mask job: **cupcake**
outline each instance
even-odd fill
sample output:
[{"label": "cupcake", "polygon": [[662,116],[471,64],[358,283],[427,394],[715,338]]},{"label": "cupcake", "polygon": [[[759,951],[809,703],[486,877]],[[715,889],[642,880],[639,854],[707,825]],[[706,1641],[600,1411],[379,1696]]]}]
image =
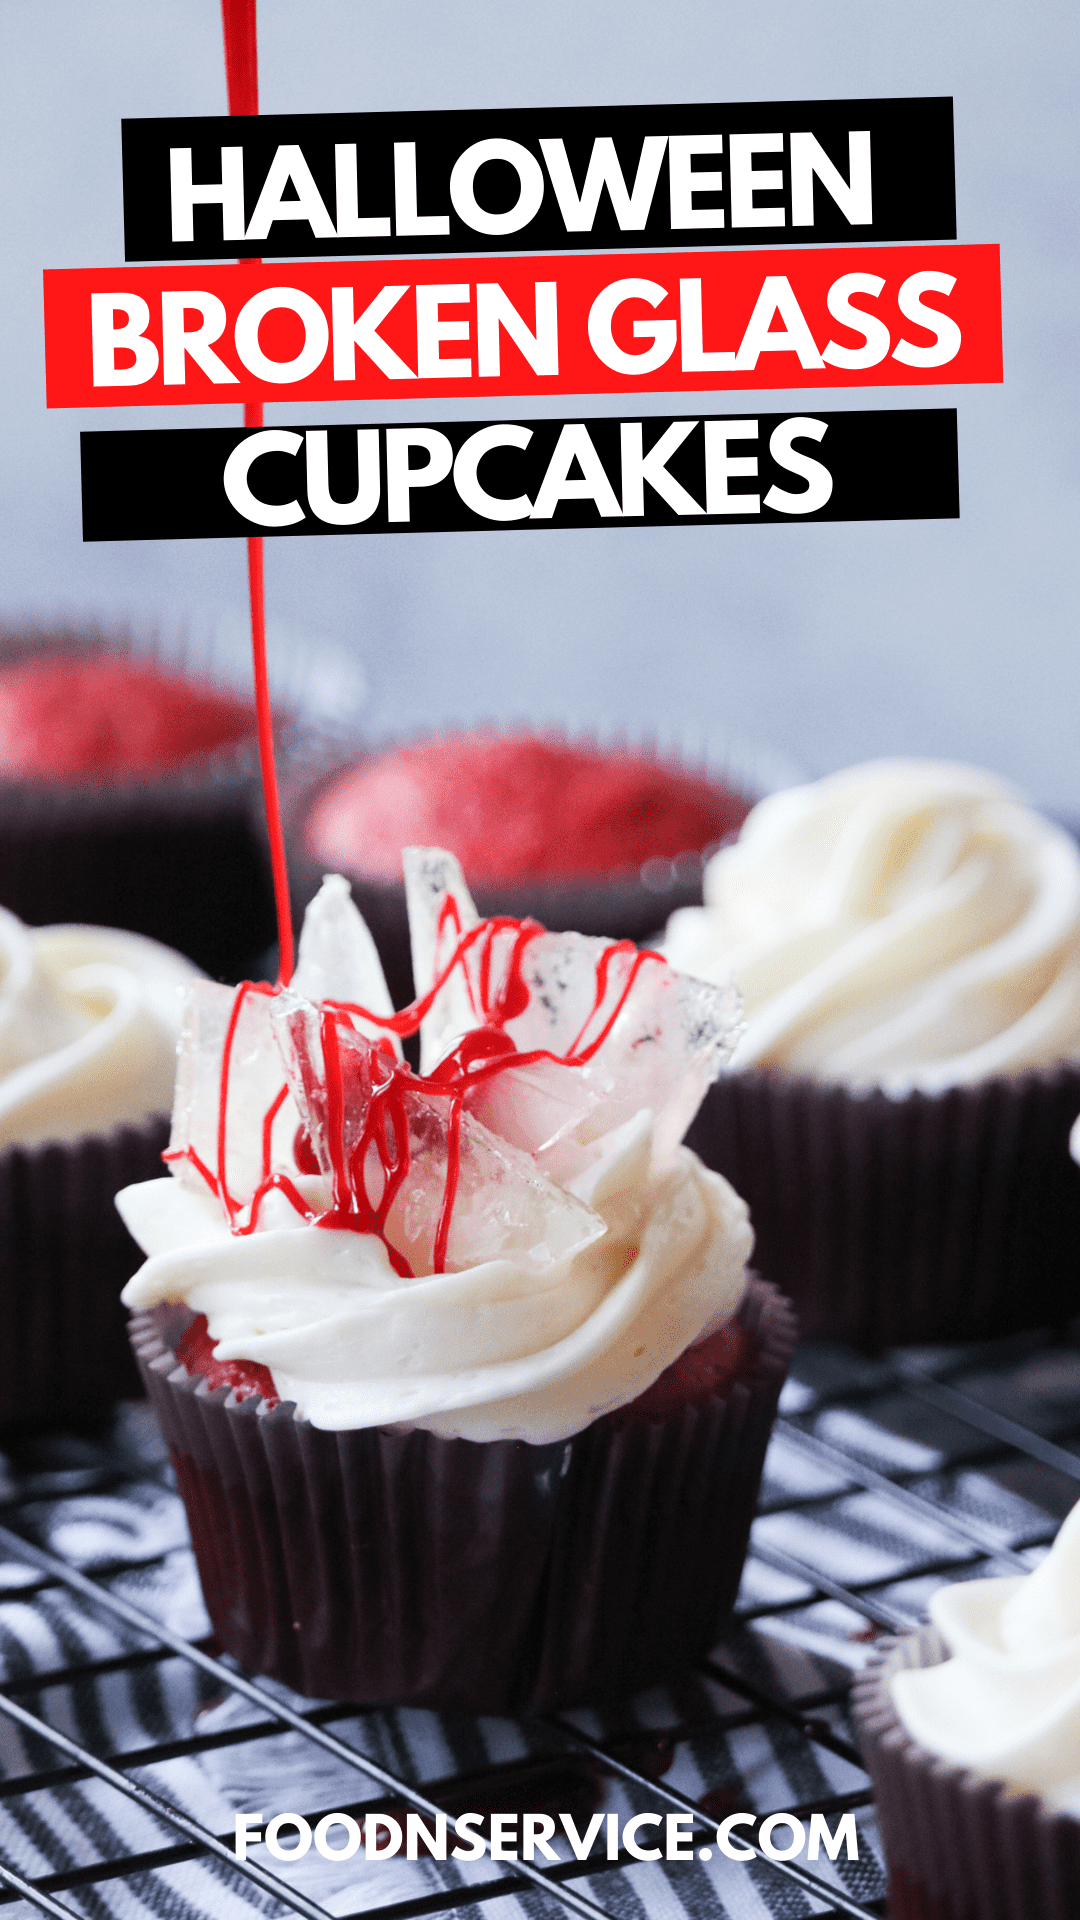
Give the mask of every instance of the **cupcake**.
[{"label": "cupcake", "polygon": [[187,954],[210,974],[234,979],[248,970],[273,938],[272,896],[253,804],[258,785],[252,701],[132,649],[130,642],[62,632],[7,634],[0,642],[0,902],[32,925],[61,921],[105,922],[152,937]]},{"label": "cupcake", "polygon": [[940,1590],[931,1602],[931,1627],[887,1644],[856,1684],[852,1705],[874,1787],[889,1874],[889,1912],[900,1920],[1072,1920],[1080,1910],[1080,1510],[1077,1506],[1066,1521],[1051,1552],[1032,1575],[972,1581]]},{"label": "cupcake", "polygon": [[339,762],[295,783],[286,804],[291,864],[298,915],[328,868],[345,873],[376,939],[395,1004],[405,1005],[413,994],[405,897],[400,881],[402,849],[408,844],[440,844],[456,853],[482,913],[536,916],[547,928],[642,939],[653,933],[673,907],[701,899],[702,853],[738,829],[752,802],[738,786],[634,747],[611,749],[555,736],[484,730],[422,739]]},{"label": "cupcake", "polygon": [[0,908],[0,1376],[0,1427],[53,1424],[96,1417],[120,1394],[139,1391],[116,1292],[138,1264],[138,1251],[116,1214],[112,1199],[119,1187],[156,1174],[167,1135],[184,989],[198,974],[190,963],[157,943],[133,934],[99,927],[57,926],[31,930]]},{"label": "cupcake", "polygon": [[[236,1659],[309,1695],[519,1714],[622,1693],[684,1667],[706,1653],[735,1597],[769,1430],[795,1335],[788,1306],[745,1270],[752,1238],[743,1201],[680,1144],[686,1124],[729,1051],[737,1020],[733,995],[677,976],[657,957],[622,943],[545,932],[537,923],[479,919],[457,863],[444,852],[412,849],[405,858],[418,1004],[394,1016],[373,943],[341,876],[330,877],[308,911],[290,989],[192,989],[185,1018],[168,1178],[126,1190],[117,1203],[149,1259],[125,1290],[136,1352],[178,1471],[214,1632]],[[420,1029],[420,1074],[401,1061],[399,1036]]]},{"label": "cupcake", "polygon": [[864,765],[770,797],[753,809],[736,844],[719,852],[705,873],[705,907],[673,915],[663,945],[671,964],[704,979],[735,978],[744,997],[747,1023],[729,1074],[710,1091],[691,1143],[749,1200],[760,1268],[795,1299],[804,1332],[878,1349],[891,1344],[985,1337],[1068,1318],[1075,1312],[1080,1234],[1080,1173],[1068,1157],[1068,1133],[1080,1102],[1080,852],[1070,836],[1031,810],[1004,783],[970,768],[918,761],[887,761]]}]

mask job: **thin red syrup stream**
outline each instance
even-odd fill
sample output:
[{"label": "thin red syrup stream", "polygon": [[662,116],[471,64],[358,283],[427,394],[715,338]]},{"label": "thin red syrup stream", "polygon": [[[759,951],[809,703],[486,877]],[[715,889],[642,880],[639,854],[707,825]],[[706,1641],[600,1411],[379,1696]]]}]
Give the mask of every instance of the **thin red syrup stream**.
[{"label": "thin red syrup stream", "polygon": [[[266,658],[264,571],[264,550],[262,536],[250,536],[247,541],[249,594],[260,764],[269,841],[279,945],[279,982],[287,985],[293,973],[294,946],[287,872],[273,744],[273,733]],[[256,116],[259,110],[256,0],[221,0],[229,114],[233,116]],[[244,427],[258,430],[264,423],[262,400],[244,404]]]},{"label": "thin red syrup stream", "polygon": [[[267,671],[265,625],[263,543],[261,536],[248,539],[248,564],[253,656],[260,763],[269,840],[279,947],[278,981],[283,986],[289,984],[294,968],[294,945],[287,869],[274,752],[273,727]],[[261,424],[262,406],[259,402],[256,408],[245,408],[246,425]],[[257,409],[258,423],[247,417]]]},{"label": "thin red syrup stream", "polygon": [[[433,1271],[444,1271],[450,1225],[459,1180],[461,1120],[467,1088],[510,1067],[546,1060],[569,1066],[588,1062],[609,1034],[644,962],[662,957],[624,941],[607,948],[598,963],[594,1006],[565,1057],[542,1050],[520,1055],[504,1031],[506,1022],[526,1011],[530,995],[521,967],[529,944],[544,930],[535,922],[503,918],[485,922],[463,934],[457,905],[448,895],[439,917],[436,951],[451,922],[457,937],[452,955],[426,995],[399,1014],[384,1016],[350,1003],[325,1002],[321,1027],[327,1098],[327,1142],[333,1166],[334,1208],[316,1223],[377,1233],[398,1275],[411,1276],[410,1264],[386,1239],[386,1217],[410,1166],[405,1093],[411,1084],[448,1097],[446,1187],[434,1244]],[[408,1066],[375,1049],[370,1059],[385,1068],[385,1079],[372,1082],[361,1137],[346,1165],[344,1127],[346,1094],[337,1021],[358,1017],[400,1036],[414,1033],[455,968],[461,965],[473,1014],[483,1017],[483,1027],[464,1036],[431,1076],[414,1076]],[[263,539],[248,539],[249,590],[259,747],[279,936],[279,989],[291,980],[295,955],[275,760],[266,655]],[[234,1234],[253,1232],[265,1193],[276,1187],[303,1218],[313,1215],[288,1175],[270,1173],[272,1127],[288,1091],[282,1088],[263,1118],[262,1175],[245,1225],[236,1224],[242,1206],[228,1191],[226,1168],[228,1094],[235,1034],[246,994],[272,992],[267,986],[244,982],[237,991],[223,1047],[218,1120],[216,1177],[191,1147],[164,1154],[166,1161],[187,1159],[221,1201]],[[229,110],[231,115],[258,114],[256,0],[221,0]],[[604,1027],[586,1047],[582,1042],[606,997],[610,968],[616,953],[636,956]],[[491,968],[496,934],[515,928],[511,958],[496,1001],[492,999]],[[366,1169],[374,1145],[384,1182],[377,1206],[368,1195]],[[479,1008],[465,956],[480,942]],[[262,401],[244,404],[245,427],[260,428],[264,422]],[[298,1137],[297,1149],[312,1158],[310,1142]]]},{"label": "thin red syrup stream", "polygon": [[256,0],[222,0],[222,18],[229,115],[257,115],[259,111]]}]

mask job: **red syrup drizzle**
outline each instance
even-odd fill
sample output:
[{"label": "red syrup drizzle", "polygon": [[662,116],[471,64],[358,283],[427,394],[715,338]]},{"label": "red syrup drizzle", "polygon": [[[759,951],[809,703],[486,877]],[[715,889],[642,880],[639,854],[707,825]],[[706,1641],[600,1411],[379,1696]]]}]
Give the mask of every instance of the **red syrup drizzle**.
[{"label": "red syrup drizzle", "polygon": [[[242,1007],[249,993],[272,997],[281,989],[246,981],[237,989],[223,1045],[216,1148],[216,1175],[190,1146],[165,1153],[166,1161],[187,1160],[220,1200],[235,1235],[254,1232],[265,1195],[276,1188],[301,1217],[321,1227],[373,1234],[381,1240],[396,1274],[413,1278],[412,1267],[385,1234],[389,1212],[410,1168],[407,1096],[412,1089],[448,1100],[446,1182],[433,1251],[433,1272],[443,1272],[460,1170],[460,1119],[470,1090],[503,1072],[542,1061],[573,1068],[588,1063],[608,1036],[644,964],[664,959],[650,950],[637,951],[629,940],[610,944],[598,958],[594,1004],[565,1056],[543,1049],[519,1053],[504,1024],[526,1011],[531,993],[522,968],[529,945],[545,930],[537,923],[502,917],[481,922],[456,939],[452,954],[425,995],[397,1014],[383,1015],[354,1003],[326,1001],[320,1017],[327,1111],[326,1140],[331,1163],[333,1206],[317,1218],[287,1174],[270,1170],[272,1126],[288,1091],[280,1088],[262,1121],[262,1174],[245,1223],[239,1219],[244,1205],[229,1192],[226,1176],[228,1099],[235,1037]],[[429,1076],[415,1074],[384,1042],[362,1051],[341,1046],[341,1037],[359,1018],[398,1036],[414,1034],[455,970],[461,967],[479,1026],[462,1037]],[[589,1034],[608,996],[611,967],[617,956],[634,958],[599,1032]],[[496,989],[491,966],[496,936],[512,931],[514,936],[504,978]],[[297,1136],[297,1165],[303,1173],[322,1171],[304,1129]],[[364,1120],[359,1139],[350,1152],[345,1145],[345,1117],[362,1106]],[[461,927],[455,903],[448,897],[439,915],[436,951],[448,926]],[[373,1202],[368,1190],[367,1169],[373,1147],[381,1176],[379,1198]],[[466,956],[479,944],[478,996],[465,965]]]},{"label": "red syrup drizzle", "polygon": [[[522,969],[528,947],[544,930],[538,923],[501,917],[479,923],[457,939],[452,956],[426,995],[396,1016],[379,1016],[351,1003],[325,1002],[323,1013],[323,1043],[336,1018],[358,1016],[402,1035],[415,1032],[456,967],[462,966],[473,1011],[483,1024],[460,1039],[429,1076],[414,1075],[405,1063],[388,1060],[387,1079],[373,1089],[364,1134],[348,1168],[351,1205],[343,1210],[340,1203],[319,1223],[378,1233],[383,1240],[391,1177],[395,1193],[408,1172],[408,1137],[403,1095],[411,1085],[448,1098],[447,1171],[442,1208],[433,1251],[433,1272],[443,1272],[460,1168],[460,1127],[466,1096],[471,1089],[511,1068],[547,1061],[567,1067],[586,1065],[607,1038],[644,963],[664,960],[649,950],[637,951],[630,940],[610,944],[601,955],[596,968],[596,991],[592,1010],[564,1056],[542,1049],[521,1054],[505,1030],[505,1023],[526,1011],[531,993]],[[598,1033],[585,1039],[606,998],[611,965],[617,955],[634,956],[613,1008]],[[363,1176],[365,1155],[374,1141],[383,1170],[385,1189],[378,1217],[370,1207]],[[492,992],[492,958],[496,934],[513,930],[515,935],[505,976],[496,995]],[[437,930],[436,951],[450,922],[461,928],[455,903],[448,897],[441,911]],[[479,1005],[464,961],[467,953],[479,943]],[[386,1157],[386,1118],[390,1119],[394,1142],[394,1163]],[[339,1188],[335,1161],[336,1199]]]}]

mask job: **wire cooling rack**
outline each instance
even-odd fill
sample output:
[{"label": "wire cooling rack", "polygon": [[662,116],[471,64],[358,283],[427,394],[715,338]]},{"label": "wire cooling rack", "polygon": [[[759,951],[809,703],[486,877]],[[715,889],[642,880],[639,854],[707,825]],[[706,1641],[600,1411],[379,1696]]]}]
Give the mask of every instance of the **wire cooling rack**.
[{"label": "wire cooling rack", "polygon": [[[123,1407],[107,1436],[53,1436],[11,1450],[0,1492],[0,1905],[61,1916],[167,1915],[169,1920],[363,1912],[388,1920],[465,1912],[491,1920],[564,1913],[666,1920],[687,1916],[883,1915],[886,1911],[872,1800],[845,1708],[850,1680],[880,1634],[914,1625],[940,1582],[1031,1568],[1080,1491],[1080,1327],[975,1348],[896,1353],[874,1362],[831,1347],[801,1348],[781,1403],[735,1620],[702,1668],[677,1686],[639,1696],[618,1711],[582,1712],[527,1725],[307,1702],[270,1683],[254,1683],[215,1657],[171,1474],[145,1407]],[[242,1864],[233,1855],[235,1813],[300,1812],[312,1826],[326,1813],[421,1812],[429,1826],[437,1812],[571,1812],[581,1832],[594,1812],[612,1813],[587,1860],[503,1860],[327,1861],[313,1851],[290,1865],[257,1844]],[[755,1825],[738,1830],[753,1856],[741,1864],[718,1853],[715,1827],[731,1811],[856,1818],[859,1857],[767,1859]],[[617,1844],[627,1819],[637,1811],[684,1815],[685,1860],[637,1861]]]}]

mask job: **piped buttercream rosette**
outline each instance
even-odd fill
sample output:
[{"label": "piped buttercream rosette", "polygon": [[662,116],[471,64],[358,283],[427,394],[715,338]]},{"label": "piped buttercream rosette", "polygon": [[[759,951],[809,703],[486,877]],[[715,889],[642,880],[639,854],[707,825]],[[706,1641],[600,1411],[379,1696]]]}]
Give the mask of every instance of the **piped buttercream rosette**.
[{"label": "piped buttercream rosette", "polygon": [[718,852],[705,872],[705,906],[673,915],[662,947],[673,965],[710,980],[733,975],[744,997],[746,1026],[727,1075],[710,1089],[690,1141],[748,1200],[756,1228],[758,1268],[794,1299],[805,1333],[870,1348],[992,1336],[1067,1318],[1072,1311],[1080,1219],[1080,1176],[1068,1156],[1067,1133],[1080,1105],[1080,850],[1073,839],[990,774],[945,762],[893,760],[870,763],[770,796],[753,810],[736,843]]}]

